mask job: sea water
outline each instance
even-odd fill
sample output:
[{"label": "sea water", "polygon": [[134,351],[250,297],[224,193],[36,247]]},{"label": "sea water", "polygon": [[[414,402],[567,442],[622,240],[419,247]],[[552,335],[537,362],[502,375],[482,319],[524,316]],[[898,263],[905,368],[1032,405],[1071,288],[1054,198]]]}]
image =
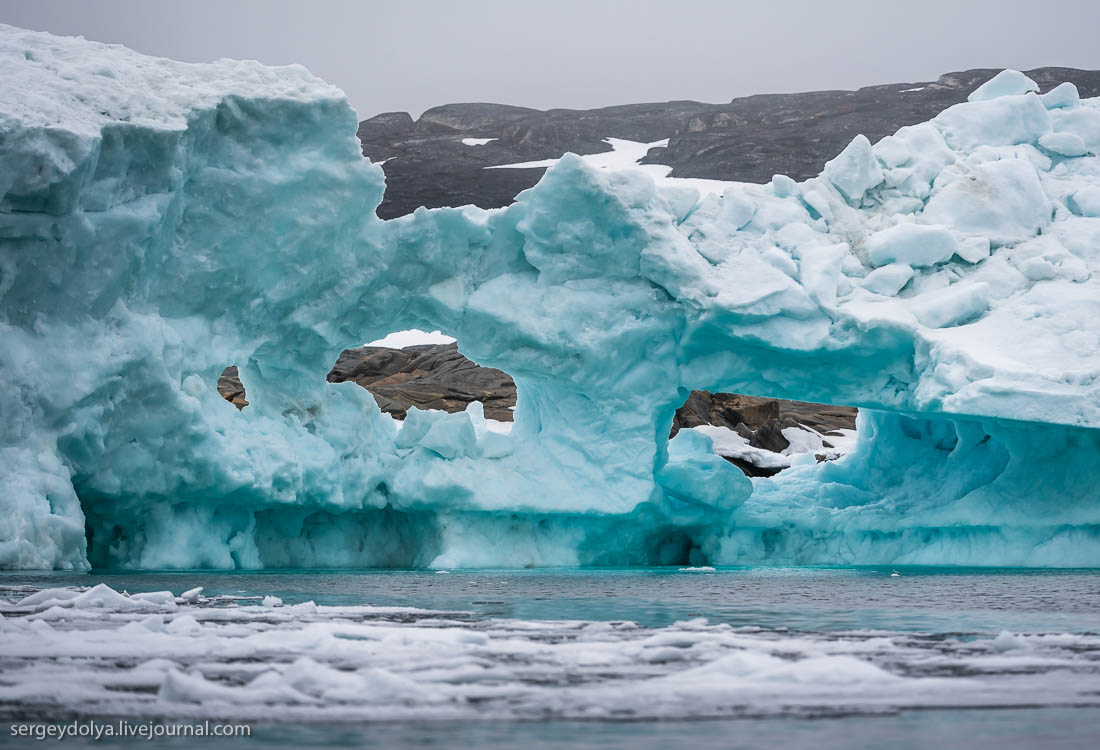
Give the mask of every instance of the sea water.
[{"label": "sea water", "polygon": [[[13,603],[33,590],[104,583],[119,592],[204,589],[202,602],[182,607],[197,619],[193,632],[139,633],[132,624],[123,639],[110,631],[146,615],[115,610],[50,610],[48,639],[67,632],[81,641],[79,653],[57,648],[38,651],[0,633],[0,721],[46,723],[92,717],[168,721],[209,716],[244,720],[252,726],[252,738],[203,741],[213,746],[306,746],[351,745],[438,747],[659,747],[860,746],[1077,747],[1100,741],[1100,571],[886,567],[848,568],[699,568],[405,571],[346,571],[10,573],[0,576],[0,598]],[[358,702],[330,691],[308,704],[251,701],[247,685],[272,665],[287,683],[302,686],[287,665],[303,658],[339,671],[310,673],[309,685],[346,673],[364,674],[368,688],[384,675],[412,681],[429,692],[388,694]],[[173,692],[165,687],[113,687],[103,675],[140,673],[145,656],[238,693]],[[33,676],[59,683],[54,701],[34,697]],[[3,724],[0,743],[17,743]],[[8,611],[8,621],[31,614]],[[83,685],[69,697],[63,686]],[[89,685],[105,688],[89,698]]]}]

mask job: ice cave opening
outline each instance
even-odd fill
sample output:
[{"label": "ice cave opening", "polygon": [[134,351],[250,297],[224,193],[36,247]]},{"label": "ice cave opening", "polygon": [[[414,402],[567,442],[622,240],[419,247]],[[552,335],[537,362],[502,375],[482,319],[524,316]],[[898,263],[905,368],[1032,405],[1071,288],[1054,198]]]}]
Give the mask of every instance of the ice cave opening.
[{"label": "ice cave opening", "polygon": [[817,462],[836,460],[850,452],[857,438],[857,408],[799,401],[749,396],[741,394],[693,390],[676,412],[669,438],[675,438],[680,430],[691,430],[710,439],[714,452],[737,467],[749,477],[773,477],[809,453]]},{"label": "ice cave opening", "polygon": [[481,366],[461,353],[457,339],[438,331],[426,332],[416,328],[392,332],[363,346],[343,350],[326,377],[328,383],[355,382],[371,393],[382,412],[402,423],[412,407],[421,411],[464,412],[472,402],[480,403],[486,429],[506,434],[511,431],[517,399],[517,386],[511,375],[499,369]]},{"label": "ice cave opening", "polygon": [[240,379],[238,365],[230,365],[223,370],[217,381],[217,388],[220,395],[239,409],[243,409],[248,405],[246,388]]},{"label": "ice cave opening", "polygon": [[[73,483],[83,511],[87,559],[93,568],[254,568],[348,567],[426,568],[442,553],[441,528],[465,518],[461,512],[449,520],[426,508],[396,507],[386,479],[354,490],[370,499],[366,507],[334,509],[322,500],[310,505],[287,504],[284,508],[264,501],[265,487],[240,487],[236,492],[208,498],[193,492],[160,497],[150,507],[148,500],[100,489],[78,474]],[[514,378],[499,369],[480,366],[459,353],[457,340],[441,331],[397,330],[361,346],[342,350],[324,379],[329,385],[353,383],[371,395],[372,402],[357,401],[354,409],[344,410],[355,428],[369,429],[380,414],[395,430],[394,443],[405,457],[420,450],[437,460],[463,459],[475,447],[479,458],[508,455],[517,393]],[[240,412],[250,405],[241,370],[261,371],[251,359],[245,369],[234,365],[223,368],[217,380],[217,394]],[[549,525],[512,513],[475,514],[476,525],[497,525],[504,531],[522,526],[533,537]],[[270,402],[277,392],[257,404],[300,419],[307,430],[321,409],[288,408]],[[297,499],[300,489],[283,480],[288,495]]]}]

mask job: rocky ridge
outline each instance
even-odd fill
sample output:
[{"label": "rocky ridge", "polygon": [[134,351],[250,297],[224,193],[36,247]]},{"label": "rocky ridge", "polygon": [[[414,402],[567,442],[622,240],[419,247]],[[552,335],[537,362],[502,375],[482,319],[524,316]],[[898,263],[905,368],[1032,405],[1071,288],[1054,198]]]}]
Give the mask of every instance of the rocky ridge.
[{"label": "rocky ridge", "polygon": [[[377,214],[392,219],[422,207],[476,205],[487,209],[510,204],[518,192],[535,185],[546,168],[490,169],[486,167],[556,158],[565,153],[592,154],[612,150],[604,139],[616,138],[649,143],[669,138],[667,147],[653,147],[641,162],[672,166],[671,176],[766,183],[774,174],[785,174],[799,181],[814,176],[860,132],[873,142],[903,126],[926,121],[951,105],[964,101],[969,93],[1001,70],[992,68],[948,73],[934,81],[871,86],[852,91],[841,90],[739,97],[723,105],[685,101],[625,105],[589,110],[541,110],[487,103],[449,104],[427,110],[416,121],[406,112],[380,114],[360,122],[358,133],[365,156],[382,163],[387,180],[386,194]],[[1082,97],[1100,96],[1100,72],[1046,66],[1025,72],[1045,91],[1066,80],[1075,83]],[[468,145],[463,139],[493,139],[482,145]]]},{"label": "rocky ridge", "polygon": [[456,343],[409,346],[401,349],[369,346],[344,350],[327,377],[328,383],[354,381],[372,393],[381,410],[403,420],[408,408],[433,409],[451,412],[463,411],[471,401],[483,402],[485,417],[499,421],[512,421],[512,410],[516,402],[516,386],[511,377],[500,370],[479,366],[459,353]]}]

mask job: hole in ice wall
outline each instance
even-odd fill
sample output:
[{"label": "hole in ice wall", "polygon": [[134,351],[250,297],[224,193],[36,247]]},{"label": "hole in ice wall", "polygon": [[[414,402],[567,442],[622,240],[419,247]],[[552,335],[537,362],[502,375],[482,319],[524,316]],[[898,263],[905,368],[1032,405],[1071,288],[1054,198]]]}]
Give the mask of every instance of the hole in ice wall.
[{"label": "hole in ice wall", "polygon": [[219,394],[226,400],[232,403],[240,410],[249,404],[246,398],[245,388],[239,376],[238,367],[234,365],[225,368],[218,380],[217,387]]},{"label": "hole in ice wall", "polygon": [[437,331],[429,333],[413,329],[396,332],[358,348],[343,351],[327,377],[329,383],[354,381],[372,393],[381,410],[400,420],[405,418],[408,408],[413,407],[423,410],[464,411],[471,401],[481,401],[485,417],[493,423],[512,423],[516,398],[516,384],[510,375],[498,369],[480,366],[462,355],[455,340]]},{"label": "hole in ice wall", "polygon": [[696,536],[702,533],[702,529],[692,528],[656,529],[644,541],[644,564],[660,566],[681,566],[686,565],[695,566],[708,565],[711,561],[701,548]]},{"label": "hole in ice wall", "polygon": [[693,391],[676,413],[670,436],[674,437],[681,429],[691,429],[702,433],[711,439],[715,452],[738,467],[749,477],[771,477],[788,467],[800,455],[813,454],[818,461],[834,460],[850,450],[856,436],[857,408],[705,391]]},{"label": "hole in ice wall", "polygon": [[[329,383],[353,381],[370,391],[382,410],[399,420],[403,420],[410,405],[424,410],[463,411],[471,401],[483,402],[486,419],[499,423],[512,423],[516,399],[516,386],[510,375],[498,369],[479,366],[459,353],[456,340],[437,331],[429,332],[411,329],[395,332],[358,348],[344,350],[327,376]],[[217,381],[219,395],[240,409],[250,405],[236,365],[225,368]]]}]

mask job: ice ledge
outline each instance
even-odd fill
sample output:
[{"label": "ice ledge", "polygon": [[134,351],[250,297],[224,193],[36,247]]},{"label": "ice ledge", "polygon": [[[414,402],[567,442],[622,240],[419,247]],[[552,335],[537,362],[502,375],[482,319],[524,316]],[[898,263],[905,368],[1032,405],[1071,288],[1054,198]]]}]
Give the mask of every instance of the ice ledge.
[{"label": "ice ledge", "polygon": [[98,43],[79,37],[63,37],[0,24],[0,79],[9,83],[0,87],[0,113],[26,127],[52,128],[87,136],[96,136],[106,123],[121,123],[150,128],[184,129],[194,111],[211,108],[227,97],[238,96],[250,99],[279,99],[303,103],[345,99],[342,90],[316,77],[299,64],[271,68],[256,61],[221,60],[211,63],[186,63],[143,55],[120,45]]}]

